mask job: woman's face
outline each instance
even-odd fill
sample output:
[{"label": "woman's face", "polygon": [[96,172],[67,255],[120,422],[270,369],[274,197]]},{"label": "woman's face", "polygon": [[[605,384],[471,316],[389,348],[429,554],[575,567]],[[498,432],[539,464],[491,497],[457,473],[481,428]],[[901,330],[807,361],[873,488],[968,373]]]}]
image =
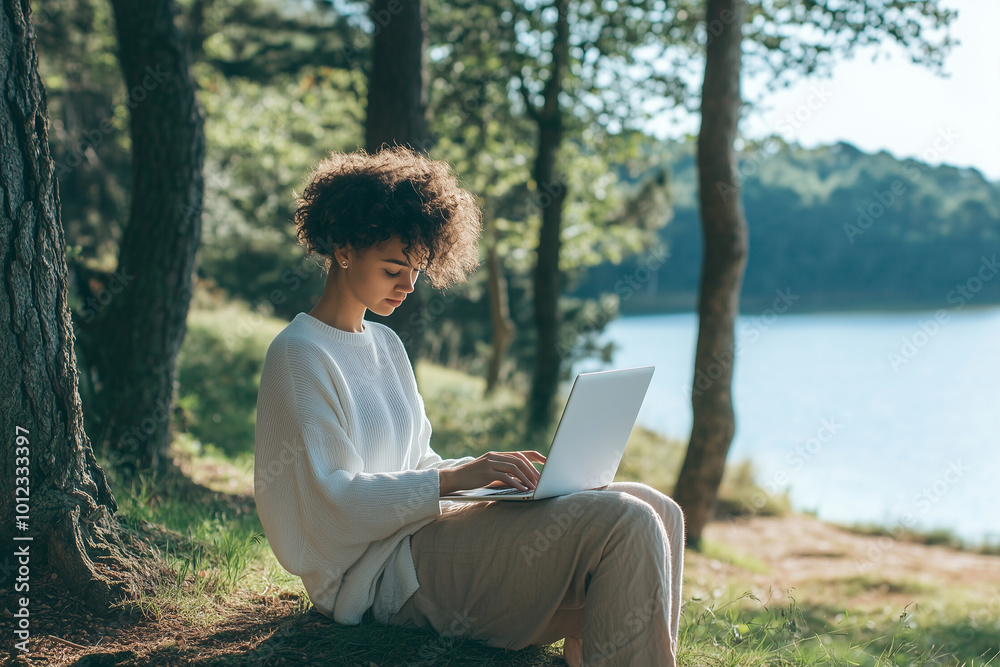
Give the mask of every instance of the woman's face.
[{"label": "woman's face", "polygon": [[[347,286],[354,297],[369,310],[381,316],[390,315],[413,290],[415,282],[419,275],[419,270],[410,265],[403,251],[405,246],[398,237],[393,237],[382,245],[359,251],[350,249],[335,254],[335,258],[344,274]],[[346,260],[347,267],[342,266]]]}]

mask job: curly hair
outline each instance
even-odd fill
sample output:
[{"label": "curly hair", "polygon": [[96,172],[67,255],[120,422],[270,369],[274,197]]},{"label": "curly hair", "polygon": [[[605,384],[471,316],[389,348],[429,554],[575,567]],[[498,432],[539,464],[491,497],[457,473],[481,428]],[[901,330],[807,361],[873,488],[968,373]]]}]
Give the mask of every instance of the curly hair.
[{"label": "curly hair", "polygon": [[482,215],[471,193],[459,187],[451,168],[446,162],[432,160],[406,147],[384,146],[371,156],[361,149],[352,153],[332,153],[308,176],[308,183],[301,194],[296,194],[297,205],[294,217],[298,242],[307,249],[307,254],[316,253],[326,258],[328,271],[334,250],[345,245],[361,251],[376,246],[394,237],[400,237],[408,260],[414,262],[413,252],[425,251],[420,268],[436,289],[464,280],[480,264],[476,245],[482,229]]}]

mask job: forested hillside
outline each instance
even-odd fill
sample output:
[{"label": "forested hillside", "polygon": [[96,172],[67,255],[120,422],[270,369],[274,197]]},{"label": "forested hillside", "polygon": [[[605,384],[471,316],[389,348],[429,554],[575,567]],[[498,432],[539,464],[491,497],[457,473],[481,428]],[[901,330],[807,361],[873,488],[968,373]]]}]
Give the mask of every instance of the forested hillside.
[{"label": "forested hillside", "polygon": [[[1000,251],[1000,184],[987,181],[977,170],[930,166],[914,160],[898,160],[887,153],[867,154],[846,143],[808,150],[771,142],[760,148],[746,150],[742,156],[743,199],[750,228],[750,256],[742,296],[742,308],[750,313],[767,307],[782,295],[791,295],[796,310],[919,307],[950,307],[1000,302],[1000,278],[996,258]],[[593,270],[577,294],[618,293],[622,313],[675,311],[693,308],[696,300],[702,242],[698,220],[695,159],[692,145],[676,144],[670,149],[673,218],[659,232],[671,255],[664,264],[647,274],[641,257],[618,266],[603,265]]]}]

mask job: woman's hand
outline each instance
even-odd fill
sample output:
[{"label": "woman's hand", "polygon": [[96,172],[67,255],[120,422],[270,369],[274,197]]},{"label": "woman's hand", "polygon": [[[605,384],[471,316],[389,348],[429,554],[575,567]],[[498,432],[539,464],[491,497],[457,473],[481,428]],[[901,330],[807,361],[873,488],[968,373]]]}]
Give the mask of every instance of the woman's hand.
[{"label": "woman's hand", "polygon": [[510,486],[525,491],[535,488],[540,474],[532,463],[545,463],[546,457],[535,451],[501,452],[491,451],[468,463],[452,468],[446,468],[439,471],[440,496],[448,495],[456,491],[491,486]]}]

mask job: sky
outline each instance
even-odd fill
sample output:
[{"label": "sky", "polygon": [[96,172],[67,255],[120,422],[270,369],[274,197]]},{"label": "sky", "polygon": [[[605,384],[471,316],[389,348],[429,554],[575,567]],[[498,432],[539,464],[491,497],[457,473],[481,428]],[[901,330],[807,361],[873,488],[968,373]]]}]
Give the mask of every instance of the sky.
[{"label": "sky", "polygon": [[[808,148],[845,141],[868,153],[884,150],[899,159],[913,158],[932,165],[945,164],[978,169],[990,181],[1000,181],[1000,40],[995,37],[1000,21],[1000,0],[943,0],[942,6],[959,10],[951,31],[958,42],[944,62],[946,77],[933,73],[930,68],[913,64],[900,48],[887,42],[880,46],[858,49],[852,58],[839,60],[828,76],[801,77],[788,88],[768,95],[765,108],[755,109],[740,120],[740,133],[747,138],[762,138],[775,134]],[[693,115],[680,119],[664,117],[650,126],[658,137],[697,133],[699,119]],[[744,99],[758,99],[764,91],[763,83],[743,80]],[[881,53],[875,63],[871,58],[877,47]]]}]

